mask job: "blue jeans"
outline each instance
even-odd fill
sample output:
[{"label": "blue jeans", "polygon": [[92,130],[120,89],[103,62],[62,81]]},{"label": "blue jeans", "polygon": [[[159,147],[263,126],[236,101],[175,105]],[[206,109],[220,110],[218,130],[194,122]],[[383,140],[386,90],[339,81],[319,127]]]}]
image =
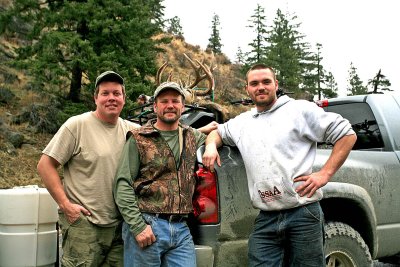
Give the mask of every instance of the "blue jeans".
[{"label": "blue jeans", "polygon": [[124,248],[124,267],[131,267],[159,266],[168,267],[196,267],[196,256],[194,243],[188,226],[185,221],[179,222],[170,222],[150,214],[143,213],[142,215],[145,220],[151,227],[156,238],[156,242],[149,246],[142,249],[139,247],[133,234],[130,232],[129,225],[124,222],[122,232],[123,232]]},{"label": "blue jeans", "polygon": [[317,267],[325,266],[324,247],[324,217],[319,202],[315,202],[307,205],[291,209],[279,211],[260,211],[260,214],[256,218],[253,232],[250,236],[249,241],[249,249],[248,253],[249,259],[249,266],[281,267],[286,266],[295,267],[299,266],[304,267],[308,266]]}]

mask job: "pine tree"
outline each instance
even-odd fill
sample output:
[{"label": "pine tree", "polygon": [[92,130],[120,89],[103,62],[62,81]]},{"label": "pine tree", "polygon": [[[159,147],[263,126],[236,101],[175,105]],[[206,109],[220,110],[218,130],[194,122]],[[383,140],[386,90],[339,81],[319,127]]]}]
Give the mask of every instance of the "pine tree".
[{"label": "pine tree", "polygon": [[257,4],[257,8],[254,11],[254,13],[249,21],[251,24],[246,27],[252,28],[256,35],[252,42],[248,44],[252,50],[248,53],[246,60],[246,68],[251,65],[258,63],[263,63],[266,58],[267,36],[267,29],[266,22],[265,9],[259,4]]},{"label": "pine tree", "polygon": [[221,50],[222,46],[221,41],[219,30],[220,23],[219,16],[216,14],[214,14],[212,20],[212,24],[211,28],[212,30],[210,38],[208,40],[209,42],[207,46],[207,49],[209,49],[214,52],[214,53],[219,54],[223,51]]},{"label": "pine tree", "polygon": [[243,65],[245,62],[245,55],[241,48],[242,47],[238,47],[238,49],[236,53],[236,59],[235,63],[238,64]]},{"label": "pine tree", "polygon": [[322,90],[322,94],[323,98],[333,98],[338,96],[338,85],[332,73],[333,72],[327,72],[329,73],[325,75],[325,79],[324,83],[326,86],[327,87]]},{"label": "pine tree", "polygon": [[306,37],[299,32],[300,23],[295,23],[298,17],[294,16],[289,18],[289,15],[284,15],[279,8],[277,11],[276,18],[274,19],[272,29],[268,31],[269,35],[267,39],[269,44],[266,50],[267,52],[266,63],[276,69],[277,75],[279,79],[280,86],[285,89],[294,92],[295,96],[301,94],[300,88],[304,83],[304,79],[303,74],[307,72],[307,67],[310,68],[311,53],[309,44],[302,40]]},{"label": "pine tree", "polygon": [[337,96],[337,84],[331,72],[327,73],[322,64],[323,59],[322,52],[322,45],[319,43],[316,44],[317,50],[317,54],[311,54],[308,58],[307,64],[304,64],[305,68],[303,75],[304,78],[303,85],[302,85],[310,94],[318,96],[318,100],[325,98],[331,98]]},{"label": "pine tree", "polygon": [[[52,0],[47,3],[33,0],[15,0],[13,7],[0,15],[0,25],[12,25],[11,21],[17,20],[25,22],[29,25],[25,34],[29,41],[27,45],[17,50],[18,56],[16,65],[27,70],[34,82],[36,88],[63,91],[69,87],[67,98],[73,101],[79,102],[82,88],[93,90],[93,84],[96,76],[103,71],[109,69],[117,71],[126,78],[128,88],[132,90],[142,90],[150,85],[150,81],[146,80],[147,75],[156,71],[155,59],[157,51],[156,45],[157,41],[151,39],[156,33],[161,32],[162,22],[160,18],[164,8],[161,4],[162,0],[116,0],[84,1],[76,0],[72,1]],[[11,33],[6,26],[1,28],[3,34]]]},{"label": "pine tree", "polygon": [[383,91],[394,91],[389,88],[391,85],[390,81],[386,78],[386,76],[381,73],[381,69],[379,69],[379,70],[375,77],[374,78],[369,80],[367,85],[372,87],[372,94],[383,93]]},{"label": "pine tree", "polygon": [[349,84],[347,88],[347,95],[359,95],[366,94],[367,92],[367,87],[364,86],[358,74],[357,73],[357,69],[353,64],[351,61],[349,72],[349,76],[348,81]]},{"label": "pine tree", "polygon": [[306,64],[302,75],[303,77],[303,82],[302,86],[306,92],[313,96],[318,94],[318,100],[322,99],[322,90],[321,86],[322,86],[325,73],[321,62],[323,58],[321,55],[321,51],[322,45],[317,42],[317,53],[313,53],[309,56],[308,60],[308,64]]},{"label": "pine tree", "polygon": [[166,31],[171,34],[179,37],[183,38],[183,31],[182,27],[180,23],[180,18],[176,16],[175,16],[172,18],[167,20],[167,24],[168,23]]}]

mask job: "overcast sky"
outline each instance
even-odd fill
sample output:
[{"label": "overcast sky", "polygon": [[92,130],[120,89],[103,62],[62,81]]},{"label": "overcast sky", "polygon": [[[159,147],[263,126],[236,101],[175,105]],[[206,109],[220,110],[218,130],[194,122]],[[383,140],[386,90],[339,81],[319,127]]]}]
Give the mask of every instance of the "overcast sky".
[{"label": "overcast sky", "polygon": [[248,27],[250,18],[254,13],[258,3],[265,8],[266,22],[267,26],[271,26],[278,8],[283,12],[297,15],[300,26],[299,31],[306,36],[304,40],[308,42],[315,47],[315,43],[321,43],[323,47],[321,53],[323,59],[322,64],[327,70],[332,72],[338,84],[340,95],[345,95],[349,70],[351,61],[357,69],[358,74],[365,85],[369,79],[373,78],[381,67],[383,73],[392,83],[391,89],[400,92],[400,76],[399,72],[400,64],[400,43],[397,29],[400,25],[400,3],[396,0],[299,0],[266,0],[262,1],[248,0],[164,0],[165,18],[179,17],[186,42],[205,48],[211,35],[211,25],[213,14],[217,14],[220,19],[220,34],[223,51],[233,62],[239,46],[244,52],[249,51],[248,45],[255,37],[255,33]]}]

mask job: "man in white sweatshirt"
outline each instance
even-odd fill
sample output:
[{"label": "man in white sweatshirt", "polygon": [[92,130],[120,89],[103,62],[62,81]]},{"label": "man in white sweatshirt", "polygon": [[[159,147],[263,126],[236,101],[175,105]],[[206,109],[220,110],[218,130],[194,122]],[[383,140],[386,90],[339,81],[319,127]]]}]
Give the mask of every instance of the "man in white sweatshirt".
[{"label": "man in white sweatshirt", "polygon": [[[217,148],[223,144],[237,146],[244,160],[252,205],[261,210],[255,221],[253,232],[249,238],[249,266],[326,266],[323,248],[323,215],[319,202],[322,197],[321,187],[327,184],[329,180],[345,161],[356,140],[356,136],[349,122],[338,114],[326,112],[313,103],[303,100],[295,100],[286,96],[277,97],[278,83],[273,69],[262,64],[256,64],[246,74],[246,91],[257,107],[221,125],[207,136],[206,147],[202,163],[213,172],[215,162],[221,165]],[[320,170],[312,172],[316,151],[316,144],[323,141],[335,144],[330,157]]]}]

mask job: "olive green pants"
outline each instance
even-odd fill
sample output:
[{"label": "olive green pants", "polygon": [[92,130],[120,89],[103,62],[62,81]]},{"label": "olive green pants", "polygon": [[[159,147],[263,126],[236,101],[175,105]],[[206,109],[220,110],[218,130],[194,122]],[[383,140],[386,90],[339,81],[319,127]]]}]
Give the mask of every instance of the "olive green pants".
[{"label": "olive green pants", "polygon": [[109,267],[123,267],[123,241],[121,235],[121,223],[116,226],[110,227],[100,227],[88,221],[86,217],[82,213],[79,219],[71,224],[68,223],[63,213],[59,214],[59,223],[62,233],[62,254],[61,265],[65,267],[74,267],[78,266],[87,267]]}]

